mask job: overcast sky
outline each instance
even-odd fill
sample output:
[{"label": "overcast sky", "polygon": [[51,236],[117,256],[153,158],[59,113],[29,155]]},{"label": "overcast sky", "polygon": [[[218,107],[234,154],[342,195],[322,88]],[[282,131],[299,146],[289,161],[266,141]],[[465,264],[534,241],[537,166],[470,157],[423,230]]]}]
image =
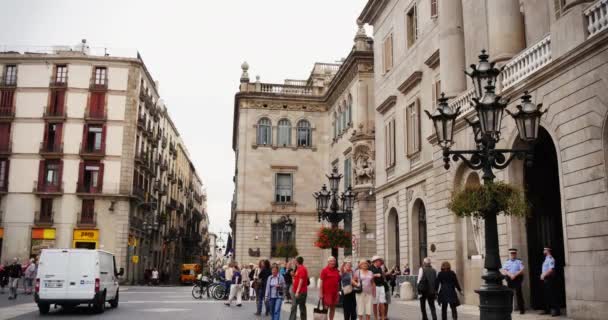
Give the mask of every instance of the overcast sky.
[{"label": "overcast sky", "polygon": [[262,82],[281,82],[285,78],[306,79],[315,61],[334,62],[349,54],[356,31],[356,20],[367,0],[166,0],[162,1],[98,0],[38,0],[2,0],[0,14],[0,45],[73,45],[86,38],[91,47],[138,49],[154,79],[160,81],[160,92],[187,147],[208,194],[208,208],[212,231],[227,231],[233,190],[234,158],[231,143],[234,95],[237,91],[241,72],[240,65],[245,60],[249,62],[251,79],[260,74]]}]

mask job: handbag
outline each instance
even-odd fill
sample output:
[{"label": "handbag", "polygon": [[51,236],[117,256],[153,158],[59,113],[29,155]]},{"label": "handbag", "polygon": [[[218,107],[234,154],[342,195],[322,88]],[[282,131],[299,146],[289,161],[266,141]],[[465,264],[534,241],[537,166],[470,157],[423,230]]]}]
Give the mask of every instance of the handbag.
[{"label": "handbag", "polygon": [[363,289],[362,286],[362,282],[360,272],[359,270],[359,278],[358,276],[359,281],[359,285],[357,286],[350,286],[352,287],[352,291],[358,294],[362,293]]},{"label": "handbag", "polygon": [[351,285],[347,285],[342,287],[342,294],[345,295],[351,294],[353,291],[353,286]]},{"label": "handbag", "polygon": [[313,311],[313,319],[316,320],[327,320],[327,316],[328,310],[326,309],[325,308],[321,302],[321,299],[319,299],[317,306]]}]

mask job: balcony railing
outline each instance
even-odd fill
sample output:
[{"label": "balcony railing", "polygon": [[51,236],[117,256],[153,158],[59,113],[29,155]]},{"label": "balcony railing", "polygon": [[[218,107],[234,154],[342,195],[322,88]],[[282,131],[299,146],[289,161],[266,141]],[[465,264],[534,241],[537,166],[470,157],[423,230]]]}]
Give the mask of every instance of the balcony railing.
[{"label": "balcony railing", "polygon": [[0,107],[0,120],[10,120],[14,119],[15,115],[15,110],[13,106],[9,107]]},{"label": "balcony railing", "polygon": [[12,141],[8,141],[10,142],[7,144],[0,144],[0,155],[9,155],[12,151]]},{"label": "balcony railing", "polygon": [[68,80],[67,76],[63,79],[57,79],[54,75],[49,82],[50,87],[54,88],[58,88],[67,87]]},{"label": "balcony railing", "polygon": [[132,193],[134,197],[138,198],[142,200],[145,199],[145,193],[144,189],[140,187],[134,186],[133,189]]},{"label": "balcony railing", "polygon": [[501,74],[502,90],[504,90],[516,84],[547,64],[552,61],[551,52],[551,42],[550,35],[548,35],[530,47],[526,49],[506,63]]},{"label": "balcony railing", "polygon": [[288,95],[313,95],[313,87],[305,86],[290,85],[278,84],[273,84],[262,83],[260,86],[261,92],[268,93]]},{"label": "balcony railing", "polygon": [[13,77],[6,78],[1,76],[0,77],[0,87],[6,88],[9,87],[16,87],[17,83],[17,79],[16,75]]},{"label": "balcony railing", "polygon": [[96,225],[96,221],[97,213],[95,212],[79,212],[77,218],[77,226],[80,227],[95,227]]},{"label": "balcony railing", "polygon": [[588,26],[589,38],[608,28],[608,0],[598,0],[598,1],[585,10],[584,14],[587,19]]},{"label": "balcony railing", "polygon": [[64,120],[66,119],[66,115],[65,108],[55,109],[54,110],[48,107],[45,107],[43,118],[49,120]]},{"label": "balcony railing", "polygon": [[145,132],[146,128],[146,117],[144,116],[138,116],[137,122],[137,126],[139,130],[141,130]]},{"label": "balcony railing", "polygon": [[91,183],[87,183],[81,182],[79,181],[77,184],[77,188],[76,192],[82,194],[97,194],[102,193],[103,187],[104,186],[99,186],[99,187],[89,184]]},{"label": "balcony railing", "polygon": [[33,192],[38,194],[57,195],[62,194],[64,186],[62,181],[58,184],[49,184],[45,182],[38,183],[38,181],[34,181],[33,186]]},{"label": "balcony railing", "polygon": [[103,109],[104,110],[93,110],[88,106],[87,105],[85,112],[85,120],[90,121],[88,122],[97,121],[106,121],[107,119],[107,110]]},{"label": "balcony railing", "polygon": [[98,149],[94,148],[94,146],[86,146],[88,145],[83,146],[81,142],[80,149],[80,150],[79,154],[83,157],[88,157],[99,158],[105,156],[105,149],[102,147]]},{"label": "balcony railing", "polygon": [[36,211],[35,213],[34,224],[38,226],[52,226],[54,223],[54,216],[55,212],[45,213],[41,213],[40,211]]},{"label": "balcony railing", "polygon": [[472,104],[471,106],[472,98],[473,98],[475,94],[475,90],[472,88],[466,91],[465,91],[458,96],[454,98],[449,101],[449,105],[454,111],[457,107],[461,109],[461,116],[463,116],[473,109]]},{"label": "balcony railing", "polygon": [[48,158],[49,157],[60,157],[63,153],[63,147],[64,147],[63,143],[58,144],[56,143],[47,143],[41,142],[40,145],[39,151],[40,155],[41,155]]},{"label": "balcony railing", "polygon": [[107,90],[108,86],[108,81],[109,80],[105,79],[100,83],[96,83],[98,82],[94,80],[90,81],[90,87],[89,85],[90,90],[95,91],[103,91]]}]

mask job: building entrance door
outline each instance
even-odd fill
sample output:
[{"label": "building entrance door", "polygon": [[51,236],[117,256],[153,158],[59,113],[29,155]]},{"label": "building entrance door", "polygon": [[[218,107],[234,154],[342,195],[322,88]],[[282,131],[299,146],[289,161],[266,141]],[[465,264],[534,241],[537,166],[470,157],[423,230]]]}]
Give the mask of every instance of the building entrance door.
[{"label": "building entrance door", "polygon": [[529,270],[531,306],[535,309],[540,309],[544,308],[543,289],[540,279],[542,264],[544,260],[543,251],[544,246],[551,246],[556,263],[559,293],[558,294],[561,306],[565,308],[564,265],[565,261],[560,189],[557,155],[555,147],[547,131],[542,126],[539,130],[538,140],[535,146],[533,167],[524,167],[524,178],[527,198],[531,205],[531,213],[526,222],[528,248]]}]

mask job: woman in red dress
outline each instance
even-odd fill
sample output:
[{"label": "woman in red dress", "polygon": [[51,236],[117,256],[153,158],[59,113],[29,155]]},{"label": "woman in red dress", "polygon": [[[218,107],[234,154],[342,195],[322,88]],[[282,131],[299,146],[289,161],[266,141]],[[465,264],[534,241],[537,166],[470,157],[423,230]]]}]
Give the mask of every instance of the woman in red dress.
[{"label": "woman in red dress", "polygon": [[339,296],[339,290],[340,274],[337,265],[336,259],[333,257],[329,257],[327,266],[321,271],[320,278],[321,281],[320,286],[319,297],[323,302],[324,306],[328,308],[329,314],[329,320],[333,320],[335,312],[335,307],[338,302]]}]

